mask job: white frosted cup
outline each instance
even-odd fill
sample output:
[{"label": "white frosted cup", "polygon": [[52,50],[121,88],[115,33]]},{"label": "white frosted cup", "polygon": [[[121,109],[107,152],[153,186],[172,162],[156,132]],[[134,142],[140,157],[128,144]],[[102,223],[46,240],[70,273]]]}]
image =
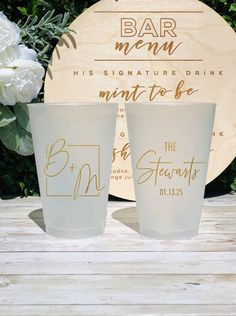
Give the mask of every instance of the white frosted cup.
[{"label": "white frosted cup", "polygon": [[137,204],[137,209],[141,233],[146,236],[158,239],[185,239],[198,235],[208,166],[215,111],[216,105],[207,103],[127,103],[126,107],[134,181]]},{"label": "white frosted cup", "polygon": [[37,169],[41,195],[46,232],[50,235],[63,238],[86,238],[101,234],[104,230],[107,210],[108,192],[117,113],[117,104],[105,103],[61,103],[57,104],[28,104],[34,146]]}]

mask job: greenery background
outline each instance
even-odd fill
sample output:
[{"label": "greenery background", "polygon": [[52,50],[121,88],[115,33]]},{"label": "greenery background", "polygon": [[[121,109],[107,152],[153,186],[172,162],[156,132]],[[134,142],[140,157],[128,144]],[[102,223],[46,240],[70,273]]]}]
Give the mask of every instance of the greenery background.
[{"label": "greenery background", "polygon": [[[68,26],[77,16],[87,8],[97,2],[97,0],[23,0],[6,0],[0,3],[0,11],[3,11],[8,17],[12,21],[19,23],[19,26],[23,28],[22,37],[23,41],[27,46],[35,49],[38,53],[38,59],[46,68],[53,50],[59,38],[64,32],[68,32]],[[20,196],[38,195],[39,191],[34,156],[22,156],[6,148],[0,141],[0,197],[22,195]],[[229,167],[215,180],[206,187],[206,195],[214,195],[233,190],[236,191],[236,158]],[[236,30],[236,2],[233,0],[201,0],[215,10]],[[43,100],[43,92],[39,95],[39,100]]]}]

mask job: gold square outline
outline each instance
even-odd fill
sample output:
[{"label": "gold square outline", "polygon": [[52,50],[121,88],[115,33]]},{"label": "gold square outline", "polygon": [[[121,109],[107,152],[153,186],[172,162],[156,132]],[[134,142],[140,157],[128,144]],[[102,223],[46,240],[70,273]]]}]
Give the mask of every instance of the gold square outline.
[{"label": "gold square outline", "polygon": [[[98,181],[99,187],[101,184],[101,173],[100,169],[101,155],[100,145],[66,145],[66,147],[97,147],[98,151]],[[46,177],[45,181],[46,181],[45,185],[46,197],[65,197],[70,198],[74,196],[72,195],[56,195],[48,194],[48,177]],[[77,197],[100,197],[100,193],[99,191],[97,195],[80,195]],[[46,158],[48,158],[48,149],[49,145],[46,145]]]}]

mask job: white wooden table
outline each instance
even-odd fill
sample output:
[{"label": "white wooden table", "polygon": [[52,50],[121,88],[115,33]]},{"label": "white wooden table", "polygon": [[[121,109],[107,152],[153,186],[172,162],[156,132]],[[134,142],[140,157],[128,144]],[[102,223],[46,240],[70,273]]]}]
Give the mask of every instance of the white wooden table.
[{"label": "white wooden table", "polygon": [[43,230],[43,223],[40,199],[34,198],[0,201],[0,316],[43,316],[56,315],[60,316],[95,315],[173,315],[177,316],[194,315],[236,315],[236,195],[229,195],[222,197],[205,200],[200,235],[192,240],[182,241],[156,241],[138,235],[137,220],[134,203],[109,202],[109,208],[106,232],[102,236],[92,239],[77,241],[60,240],[47,236]]}]

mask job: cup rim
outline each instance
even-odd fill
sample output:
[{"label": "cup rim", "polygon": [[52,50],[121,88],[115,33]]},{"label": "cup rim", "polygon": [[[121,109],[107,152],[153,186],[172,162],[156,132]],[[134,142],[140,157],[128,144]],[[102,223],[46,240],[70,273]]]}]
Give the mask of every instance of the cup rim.
[{"label": "cup rim", "polygon": [[40,102],[38,103],[29,103],[26,105],[30,108],[36,108],[43,107],[41,108],[59,107],[81,107],[103,107],[114,106],[114,107],[119,105],[119,103],[101,102]]},{"label": "cup rim", "polygon": [[172,101],[174,102],[128,102],[124,103],[126,107],[127,106],[148,106],[157,107],[161,106],[170,107],[190,107],[201,106],[205,106],[216,107],[217,105],[216,103],[212,102],[196,102],[198,101],[192,102],[176,102]]}]

